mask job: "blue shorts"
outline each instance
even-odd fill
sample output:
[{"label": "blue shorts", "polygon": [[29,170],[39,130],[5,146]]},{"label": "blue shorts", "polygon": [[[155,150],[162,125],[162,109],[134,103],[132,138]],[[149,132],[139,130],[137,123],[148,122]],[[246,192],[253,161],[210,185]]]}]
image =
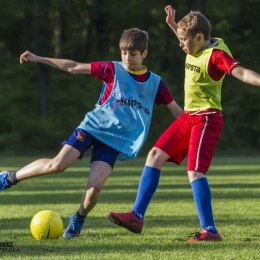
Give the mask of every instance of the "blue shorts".
[{"label": "blue shorts", "polygon": [[88,132],[81,129],[76,129],[69,138],[63,141],[62,144],[63,145],[67,144],[73,147],[79,151],[81,155],[80,155],[79,159],[80,159],[84,156],[83,155],[88,149],[92,148],[92,154],[90,162],[91,163],[94,161],[102,161],[107,163],[113,168],[116,160],[119,153],[118,151],[100,141],[94,137]]}]

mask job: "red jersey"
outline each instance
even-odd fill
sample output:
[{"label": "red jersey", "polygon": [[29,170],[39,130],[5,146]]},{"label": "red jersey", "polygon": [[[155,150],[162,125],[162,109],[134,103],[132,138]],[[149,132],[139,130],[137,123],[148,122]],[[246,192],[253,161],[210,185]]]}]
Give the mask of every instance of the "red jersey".
[{"label": "red jersey", "polygon": [[[103,82],[107,83],[106,91],[105,91],[100,103],[101,104],[103,104],[107,99],[110,95],[114,84],[114,63],[110,61],[101,62],[103,61],[99,62],[91,62],[91,73],[92,77],[98,78],[102,80]],[[172,95],[170,91],[165,82],[161,79],[160,82],[154,102],[158,105],[162,104],[166,105],[170,103],[174,100]],[[129,73],[135,80],[139,82],[143,82],[147,80],[150,76],[151,73],[148,69],[145,73],[140,75]]]},{"label": "red jersey", "polygon": [[238,62],[229,55],[229,54],[222,50],[216,49],[214,49],[210,58],[208,66],[208,72],[211,78],[215,80],[215,81],[219,81],[223,76],[225,74],[226,74],[230,75],[232,70],[235,66],[241,64]]}]

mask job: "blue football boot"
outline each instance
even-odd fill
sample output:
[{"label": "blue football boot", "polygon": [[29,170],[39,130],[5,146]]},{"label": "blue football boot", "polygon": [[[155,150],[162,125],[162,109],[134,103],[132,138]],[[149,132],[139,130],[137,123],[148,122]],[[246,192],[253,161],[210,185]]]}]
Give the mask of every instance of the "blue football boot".
[{"label": "blue football boot", "polygon": [[0,192],[11,187],[12,185],[11,181],[7,179],[9,172],[7,171],[3,171],[1,172],[0,173]]},{"label": "blue football boot", "polygon": [[79,236],[85,220],[85,217],[84,219],[80,219],[75,216],[77,215],[72,215],[74,216],[70,217],[69,222],[70,222],[68,227],[64,233],[63,236],[65,238],[74,238]]}]

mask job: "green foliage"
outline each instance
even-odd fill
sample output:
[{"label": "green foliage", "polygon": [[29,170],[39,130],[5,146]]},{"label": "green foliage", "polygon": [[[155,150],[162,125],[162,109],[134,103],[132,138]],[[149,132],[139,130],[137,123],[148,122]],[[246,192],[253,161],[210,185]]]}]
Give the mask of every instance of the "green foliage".
[{"label": "green foliage", "polygon": [[[61,0],[53,1],[23,1],[14,0],[0,2],[0,60],[1,64],[0,77],[1,81],[0,92],[0,152],[5,153],[30,153],[48,151],[57,151],[61,142],[77,127],[87,111],[92,110],[99,96],[101,82],[88,76],[76,75],[71,75],[46,67],[27,63],[19,66],[19,55],[27,49],[37,54],[49,57],[66,58],[82,62],[106,60],[120,60],[120,53],[118,47],[118,42],[122,32],[125,28],[138,27],[148,31],[150,39],[148,56],[143,63],[151,70],[160,75],[169,86],[174,97],[179,104],[183,107],[184,59],[185,55],[178,46],[178,40],[165,22],[165,15],[164,8],[170,2],[149,0],[129,1],[123,4],[118,0],[109,2],[92,0],[82,1],[78,0],[70,1]],[[256,71],[260,71],[258,56],[259,51],[258,41],[254,40],[260,38],[257,20],[260,2],[256,0],[245,0],[237,1],[233,0],[208,2],[204,1],[184,1],[176,0],[170,3],[177,11],[177,20],[181,18],[192,9],[201,8],[212,24],[212,36],[222,37],[230,48],[234,57],[244,66]],[[227,76],[223,85],[222,103],[224,108],[225,126],[217,150],[224,151],[243,149],[258,152],[260,148],[260,143],[257,126],[260,119],[258,113],[260,106],[258,99],[258,89],[247,85]],[[152,125],[148,138],[140,154],[146,154],[158,137],[173,119],[170,113],[164,108],[155,106]]]},{"label": "green foliage", "polygon": [[[25,259],[29,260],[46,259],[58,260],[63,259],[152,259],[156,260],[175,259],[179,260],[196,259],[228,260],[239,259],[243,260],[258,259],[260,242],[258,231],[260,227],[258,210],[259,206],[260,167],[258,158],[246,157],[216,157],[213,161],[208,176],[212,192],[215,223],[223,238],[223,242],[210,243],[188,244],[184,243],[190,233],[199,231],[199,223],[190,187],[186,173],[186,165],[177,166],[171,163],[164,164],[158,188],[146,212],[144,229],[140,235],[134,234],[109,222],[105,217],[105,213],[110,210],[124,212],[132,208],[134,201],[141,172],[146,158],[130,161],[118,162],[102,191],[100,201],[88,216],[79,238],[68,240],[64,239],[36,241],[30,233],[30,221],[37,212],[48,209],[57,212],[62,218],[64,225],[64,230],[67,226],[69,215],[77,211],[81,197],[84,193],[85,183],[89,172],[87,156],[86,158],[77,162],[64,173],[26,180],[7,190],[1,192],[1,200],[0,223],[1,237],[0,242],[10,241],[19,252],[0,252],[1,260]],[[21,157],[1,157],[0,168],[10,170],[15,170],[37,158]]]}]

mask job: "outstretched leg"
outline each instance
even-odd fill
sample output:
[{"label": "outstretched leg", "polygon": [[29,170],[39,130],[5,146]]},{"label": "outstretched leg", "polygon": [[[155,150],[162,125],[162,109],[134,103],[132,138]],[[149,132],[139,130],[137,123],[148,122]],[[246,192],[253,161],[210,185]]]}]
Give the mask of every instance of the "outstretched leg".
[{"label": "outstretched leg", "polygon": [[160,177],[161,169],[161,168],[163,164],[169,157],[170,156],[161,150],[161,149],[153,147],[155,148],[152,148],[148,155],[145,166],[142,173],[140,180],[137,194],[135,202],[133,208],[133,213],[136,214],[139,219],[142,220],[144,219],[144,216],[148,206],[158,186]]},{"label": "outstretched leg", "polygon": [[132,232],[137,233],[141,233],[143,226],[143,221],[145,213],[150,202],[157,188],[159,183],[160,175],[161,168],[163,164],[170,156],[164,152],[160,148],[153,147],[149,153],[140,180],[137,194],[133,209],[126,213],[122,213],[108,212],[106,216],[112,222],[127,229]]},{"label": "outstretched leg", "polygon": [[80,155],[79,151],[73,147],[69,145],[64,145],[58,155],[52,159],[46,158],[41,159],[37,160],[26,166],[22,168],[16,172],[16,176],[19,181],[39,176],[55,173],[59,173],[64,171],[78,159]]},{"label": "outstretched leg", "polygon": [[0,176],[0,191],[9,188],[14,185],[18,182],[27,179],[54,173],[58,173],[62,172],[66,169],[77,160],[81,153],[76,149],[69,145],[64,145],[58,155],[52,159],[46,158],[40,159],[33,162],[27,165],[19,170],[15,172],[10,172],[4,171]]}]

